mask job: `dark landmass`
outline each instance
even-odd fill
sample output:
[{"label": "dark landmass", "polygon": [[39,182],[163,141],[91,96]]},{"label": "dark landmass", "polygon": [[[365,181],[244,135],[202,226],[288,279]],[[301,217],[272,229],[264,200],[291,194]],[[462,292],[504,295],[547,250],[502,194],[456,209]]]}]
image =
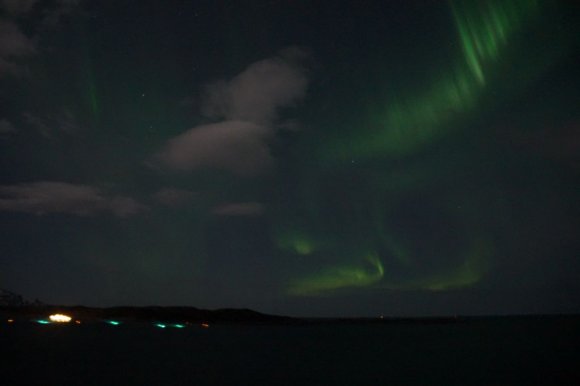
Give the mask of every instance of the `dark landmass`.
[{"label": "dark landmass", "polygon": [[349,325],[372,324],[462,324],[493,320],[514,320],[525,321],[555,319],[566,320],[580,326],[580,315],[522,315],[500,316],[469,316],[400,318],[402,317],[352,318],[299,318],[266,314],[248,309],[226,309],[208,310],[191,307],[120,307],[100,308],[81,306],[30,305],[21,306],[0,306],[0,317],[4,319],[12,318],[16,321],[27,321],[39,319],[46,319],[50,314],[60,313],[68,315],[74,319],[86,322],[97,322],[107,320],[117,320],[127,322],[199,323],[228,324],[279,325]]},{"label": "dark landmass", "polygon": [[47,319],[50,314],[60,313],[68,315],[74,319],[86,322],[107,320],[111,319],[131,322],[151,322],[155,321],[172,322],[240,323],[253,324],[287,324],[296,323],[298,319],[282,316],[270,315],[247,309],[228,309],[208,310],[191,307],[161,307],[157,306],[141,307],[134,307],[128,306],[103,308],[80,306],[47,305],[38,300],[31,301],[18,294],[0,288],[0,317],[6,319],[23,320]]},{"label": "dark landmass", "polygon": [[51,314],[60,313],[68,315],[75,319],[87,322],[113,319],[128,322],[162,322],[219,323],[254,324],[291,324],[298,320],[288,317],[264,314],[259,312],[247,309],[229,309],[207,310],[190,307],[160,307],[156,306],[146,307],[121,307],[99,308],[80,306],[62,306],[50,305],[28,306],[8,306],[0,307],[0,315],[6,318],[20,319],[24,320],[45,319]]},{"label": "dark landmass", "polygon": [[43,304],[42,302],[37,299],[33,301],[24,298],[23,296],[7,290],[0,289],[0,307],[5,306],[13,307],[32,306],[39,306]]},{"label": "dark landmass", "polygon": [[71,306],[49,305],[43,303],[38,300],[30,301],[15,293],[0,288],[0,318],[5,320],[10,319],[17,321],[28,321],[48,318],[50,314],[60,313],[68,315],[74,319],[86,322],[97,322],[105,320],[117,320],[127,322],[208,323],[217,324],[251,324],[274,325],[335,325],[368,324],[457,324],[494,320],[540,320],[557,319],[580,325],[580,315],[573,314],[563,315],[553,314],[547,315],[467,316],[415,317],[392,317],[358,318],[354,317],[328,318],[301,318],[266,314],[248,309],[224,309],[210,310],[191,307],[166,307],[158,306],[138,307],[126,306],[102,308],[82,306]]}]

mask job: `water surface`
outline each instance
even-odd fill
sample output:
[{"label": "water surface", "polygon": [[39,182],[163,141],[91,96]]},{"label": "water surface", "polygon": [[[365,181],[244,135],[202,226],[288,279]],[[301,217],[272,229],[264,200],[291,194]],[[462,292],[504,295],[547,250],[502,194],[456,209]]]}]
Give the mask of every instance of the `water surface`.
[{"label": "water surface", "polygon": [[161,329],[149,324],[140,323],[112,326],[104,324],[62,325],[40,325],[23,322],[0,326],[0,342],[3,354],[0,383],[6,385],[263,385],[478,385],[565,384],[580,382],[580,349],[580,322],[572,318],[555,318],[529,319],[490,319],[459,323],[425,324],[413,323],[287,326],[212,326],[207,330],[194,325],[183,329]]}]

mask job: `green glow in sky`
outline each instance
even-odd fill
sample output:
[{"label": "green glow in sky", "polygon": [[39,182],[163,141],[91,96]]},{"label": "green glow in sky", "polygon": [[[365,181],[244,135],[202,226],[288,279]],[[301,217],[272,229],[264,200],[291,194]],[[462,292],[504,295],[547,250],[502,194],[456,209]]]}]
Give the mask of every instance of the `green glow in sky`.
[{"label": "green glow in sky", "polygon": [[[484,3],[465,1],[451,2],[451,8],[462,52],[455,61],[450,63],[448,69],[438,70],[438,74],[425,89],[415,92],[399,93],[367,118],[369,122],[361,121],[361,127],[353,128],[352,135],[327,148],[326,156],[332,159],[345,159],[381,156],[402,156],[417,150],[448,130],[456,118],[475,109],[479,99],[483,94],[489,79],[497,69],[496,63],[506,51],[514,35],[525,27],[539,10],[538,1],[514,0],[512,1],[495,1]],[[424,70],[433,71],[427,63]]]},{"label": "green glow in sky", "polygon": [[488,271],[490,267],[489,259],[492,253],[492,248],[490,244],[478,239],[474,244],[472,249],[462,264],[441,275],[432,277],[416,283],[418,288],[434,291],[440,291],[468,287],[473,285],[480,281]]},{"label": "green glow in sky", "polygon": [[307,255],[311,253],[314,249],[313,245],[312,244],[309,240],[303,239],[298,239],[300,240],[296,240],[295,245],[294,243],[293,247],[296,252],[297,253],[301,255]]},{"label": "green glow in sky", "polygon": [[521,28],[538,9],[538,0],[516,0],[514,1],[490,1],[483,3],[459,1],[451,2],[454,19],[461,42],[465,60],[472,74],[481,85],[485,85],[485,69],[488,64],[497,60],[502,49],[507,45],[509,36]]},{"label": "green glow in sky", "polygon": [[437,273],[404,282],[391,282],[387,277],[383,288],[403,290],[417,290],[440,291],[469,287],[479,282],[490,269],[490,258],[493,253],[493,248],[491,242],[480,237],[473,241],[464,261],[460,264],[441,273]]},{"label": "green glow in sky", "polygon": [[[288,292],[293,295],[316,295],[322,292],[351,287],[367,287],[380,281],[384,275],[384,269],[382,264],[377,256],[371,255],[366,260],[366,265],[340,265],[329,268],[321,272],[317,275],[313,275],[296,281],[290,286]],[[369,265],[373,269],[369,270]]]},{"label": "green glow in sky", "polygon": [[312,253],[315,249],[315,243],[312,238],[308,237],[305,233],[301,232],[291,231],[280,232],[277,236],[277,244],[279,248],[295,253],[299,255],[308,255]]},{"label": "green glow in sky", "polygon": [[[402,93],[393,93],[389,101],[361,120],[359,128],[352,126],[351,135],[340,136],[337,141],[323,148],[323,157],[329,166],[346,161],[351,163],[364,159],[379,159],[383,157],[402,157],[413,153],[440,136],[452,130],[467,114],[475,112],[480,102],[501,78],[501,61],[514,50],[524,46],[517,41],[539,12],[539,2],[535,0],[508,0],[481,2],[456,0],[450,2],[450,13],[456,30],[457,42],[455,57],[446,69],[440,69],[436,72],[426,64],[424,68],[437,74],[422,90],[409,89]],[[412,246],[406,245],[382,223],[382,218],[378,216],[373,230],[378,236],[383,247],[389,251],[389,257],[409,271],[409,278],[398,282],[387,275],[383,278],[383,266],[378,258],[372,259],[375,269],[372,273],[357,265],[339,265],[317,275],[295,282],[289,292],[295,294],[313,294],[345,287],[359,287],[377,285],[393,289],[440,291],[471,286],[479,282],[488,270],[492,255],[493,243],[480,237],[465,252],[463,263],[433,272],[412,274],[414,259]],[[299,255],[312,253],[314,242],[306,237],[293,235],[282,243]],[[399,191],[394,186],[396,179],[385,173],[382,178],[377,176],[374,186],[376,190],[385,183],[390,186],[385,188],[392,192]],[[435,177],[428,172],[419,177],[429,179]],[[373,250],[372,242],[361,249]],[[384,208],[376,207],[375,213],[382,213]],[[335,240],[339,249],[340,240]],[[353,201],[359,202],[357,195]]]}]

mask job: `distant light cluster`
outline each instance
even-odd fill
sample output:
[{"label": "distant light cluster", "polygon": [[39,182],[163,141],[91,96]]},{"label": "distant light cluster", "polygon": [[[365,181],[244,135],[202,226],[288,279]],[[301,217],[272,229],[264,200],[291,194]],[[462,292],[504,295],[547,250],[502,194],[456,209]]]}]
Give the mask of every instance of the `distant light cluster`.
[{"label": "distant light cluster", "polygon": [[[30,321],[43,325],[54,324],[65,324],[70,323],[73,319],[72,317],[67,315],[61,314],[52,314],[46,319],[35,319]],[[195,324],[190,322],[180,323],[168,323],[154,322],[153,325],[157,327],[162,329],[169,328],[174,328],[181,329],[185,328],[189,326],[194,326]],[[101,322],[114,326],[118,326],[122,324],[122,321],[112,320],[101,320]],[[199,327],[204,328],[209,328],[209,323],[205,322],[199,323]],[[15,322],[15,319],[11,318],[6,319],[6,323],[11,324]],[[73,323],[78,325],[82,324],[81,320],[75,319]]]},{"label": "distant light cluster", "polygon": [[71,321],[72,319],[71,317],[63,314],[52,314],[54,315],[50,315],[49,318],[51,322],[62,323],[67,323]]}]

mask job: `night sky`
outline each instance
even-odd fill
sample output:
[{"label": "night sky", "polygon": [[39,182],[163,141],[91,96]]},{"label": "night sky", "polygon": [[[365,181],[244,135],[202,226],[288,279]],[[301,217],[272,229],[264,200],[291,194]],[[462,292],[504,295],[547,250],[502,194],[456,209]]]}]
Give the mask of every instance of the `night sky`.
[{"label": "night sky", "polygon": [[574,1],[494,0],[334,1],[0,0],[0,287],[52,304],[117,305],[188,305],[205,308],[243,307],[276,314],[322,316],[405,316],[580,312],[580,6]]}]

